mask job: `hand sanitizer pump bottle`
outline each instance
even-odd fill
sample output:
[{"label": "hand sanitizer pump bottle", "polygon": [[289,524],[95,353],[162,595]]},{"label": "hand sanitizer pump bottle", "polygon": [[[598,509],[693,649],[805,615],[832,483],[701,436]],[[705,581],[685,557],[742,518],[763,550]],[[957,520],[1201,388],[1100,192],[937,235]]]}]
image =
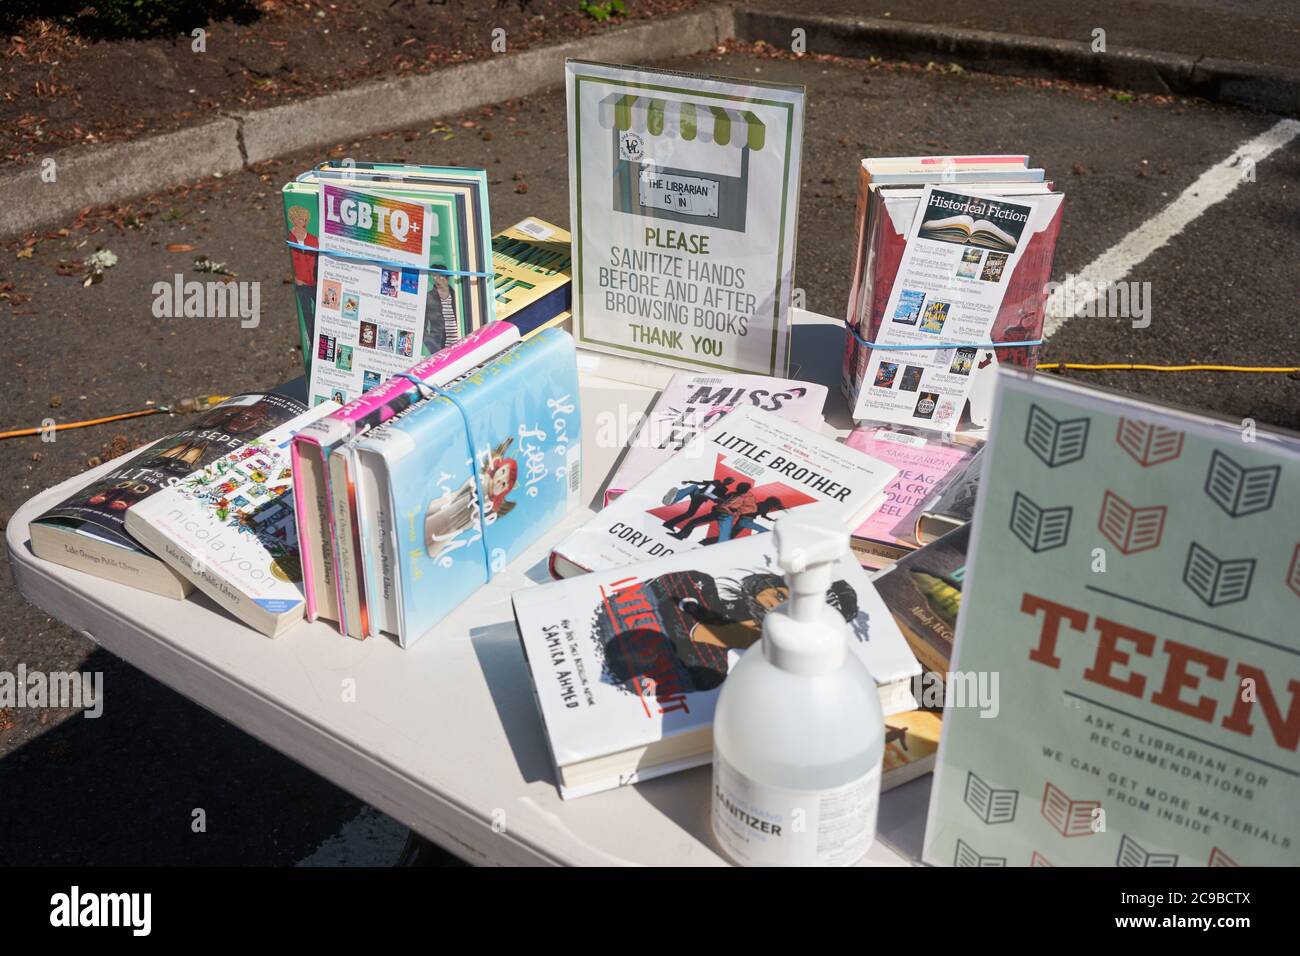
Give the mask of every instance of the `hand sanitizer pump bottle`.
[{"label": "hand sanitizer pump bottle", "polygon": [[789,600],[764,617],[761,642],[744,653],[724,682],[715,712],[711,826],[722,851],[741,865],[851,865],[861,860],[874,840],[884,745],[884,723],[876,684],[858,656],[849,651],[849,626],[826,599],[836,561],[848,552],[848,533],[832,506],[806,505],[778,519],[774,530],[779,562],[789,590]]}]

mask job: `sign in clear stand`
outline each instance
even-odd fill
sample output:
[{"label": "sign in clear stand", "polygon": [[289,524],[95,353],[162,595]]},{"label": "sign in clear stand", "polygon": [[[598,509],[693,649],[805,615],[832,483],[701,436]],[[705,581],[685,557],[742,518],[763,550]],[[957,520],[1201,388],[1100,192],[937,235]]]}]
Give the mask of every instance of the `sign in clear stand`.
[{"label": "sign in clear stand", "polygon": [[[803,88],[569,60],[566,71],[570,148],[570,196],[573,231],[574,334],[580,348],[678,369],[785,376],[790,364],[790,322],[804,104]],[[601,375],[661,387],[667,377],[620,363],[602,363]]]}]

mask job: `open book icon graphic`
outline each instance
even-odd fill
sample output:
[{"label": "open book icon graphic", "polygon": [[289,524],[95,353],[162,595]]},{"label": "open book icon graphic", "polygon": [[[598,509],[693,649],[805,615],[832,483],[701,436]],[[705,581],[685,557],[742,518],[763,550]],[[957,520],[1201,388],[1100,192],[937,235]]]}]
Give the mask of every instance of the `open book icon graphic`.
[{"label": "open book icon graphic", "polygon": [[942,241],[963,243],[1012,253],[1016,247],[1016,241],[1014,237],[993,223],[983,219],[975,220],[970,215],[959,215],[926,221],[921,226],[918,233],[920,237]]},{"label": "open book icon graphic", "polygon": [[1185,567],[1183,579],[1188,588],[1211,607],[1243,600],[1248,596],[1256,562],[1254,558],[1221,559],[1197,542],[1192,542]]},{"label": "open book icon graphic", "polygon": [[1063,546],[1067,543],[1072,512],[1072,507],[1043,508],[1019,492],[1014,492],[1010,528],[1014,535],[1033,552],[1039,552]]},{"label": "open book icon graphic", "polygon": [[1025,443],[1036,456],[1051,468],[1080,460],[1085,454],[1090,421],[1087,417],[1059,420],[1038,406],[1032,404],[1027,421]]},{"label": "open book icon graphic", "polygon": [[1095,832],[1092,827],[1094,811],[1101,807],[1100,800],[1073,800],[1052,783],[1048,782],[1045,786],[1041,809],[1042,814],[1049,824],[1065,837],[1087,836]]},{"label": "open book icon graphic", "polygon": [[1125,555],[1153,549],[1160,544],[1167,512],[1167,506],[1134,507],[1108,489],[1104,494],[1099,523],[1099,531]]},{"label": "open book icon graphic", "polygon": [[1018,799],[1018,791],[1011,789],[996,789],[991,787],[972,772],[968,772],[964,801],[985,824],[993,824],[1009,822],[1014,820]]},{"label": "open book icon graphic", "polygon": [[1178,858],[1177,854],[1148,852],[1125,833],[1121,838],[1116,865],[1122,867],[1176,867]]},{"label": "open book icon graphic", "polygon": [[1005,857],[994,857],[981,855],[973,848],[962,840],[958,838],[956,846],[956,851],[953,865],[957,867],[1006,867],[1006,861]]},{"label": "open book icon graphic", "polygon": [[1281,471],[1281,466],[1243,467],[1226,455],[1216,450],[1212,455],[1205,487],[1206,494],[1220,506],[1226,513],[1235,518],[1266,510],[1272,506]]}]

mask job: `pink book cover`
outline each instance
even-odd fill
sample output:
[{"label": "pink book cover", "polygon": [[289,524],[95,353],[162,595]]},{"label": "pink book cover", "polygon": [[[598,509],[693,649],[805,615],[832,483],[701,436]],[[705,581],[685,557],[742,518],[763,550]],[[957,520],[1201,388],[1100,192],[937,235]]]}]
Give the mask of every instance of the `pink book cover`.
[{"label": "pink book cover", "polygon": [[[901,536],[895,533],[929,495],[936,483],[969,458],[973,452],[973,448],[891,430],[880,426],[865,426],[853,430],[844,440],[847,445],[899,469],[898,477],[885,489],[886,501],[854,531],[854,536],[893,545],[915,548],[917,544],[910,531]],[[907,521],[906,530],[914,526],[914,521]]]},{"label": "pink book cover", "polygon": [[750,404],[814,431],[820,431],[827,388],[819,384],[757,375],[680,373],[673,376],[649,410],[629,443],[628,450],[605,491],[603,504],[607,505],[684,447],[697,434],[737,407]]},{"label": "pink book cover", "polygon": [[[394,416],[418,398],[416,386],[406,378],[394,377],[348,403],[339,410],[294,434],[291,447],[291,464],[296,476],[303,469],[302,456],[311,455],[326,463],[333,449]],[[502,320],[483,326],[458,342],[423,359],[407,370],[412,376],[435,385],[443,385],[521,339],[518,328],[508,321]],[[316,583],[310,560],[302,560],[307,620],[313,620],[317,617]],[[298,517],[299,552],[306,555],[311,547],[320,547],[320,543],[311,541],[304,522]],[[295,482],[294,491],[295,516],[305,515],[307,505],[300,485]],[[338,541],[332,507],[327,509],[331,545]],[[325,467],[324,474],[326,501],[331,500],[329,469]],[[335,568],[335,590],[342,608],[340,576]]]}]

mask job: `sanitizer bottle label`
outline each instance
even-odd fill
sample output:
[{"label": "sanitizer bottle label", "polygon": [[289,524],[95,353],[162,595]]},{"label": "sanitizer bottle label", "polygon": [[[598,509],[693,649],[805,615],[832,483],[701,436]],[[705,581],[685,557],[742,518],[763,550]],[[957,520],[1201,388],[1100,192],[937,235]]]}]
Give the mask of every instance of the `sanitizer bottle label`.
[{"label": "sanitizer bottle label", "polygon": [[875,833],[880,784],[880,764],[862,776],[840,787],[824,790],[794,790],[760,785],[736,770],[715,751],[712,802],[712,829],[723,851],[737,863],[753,866],[847,866],[858,862],[871,846]]}]

